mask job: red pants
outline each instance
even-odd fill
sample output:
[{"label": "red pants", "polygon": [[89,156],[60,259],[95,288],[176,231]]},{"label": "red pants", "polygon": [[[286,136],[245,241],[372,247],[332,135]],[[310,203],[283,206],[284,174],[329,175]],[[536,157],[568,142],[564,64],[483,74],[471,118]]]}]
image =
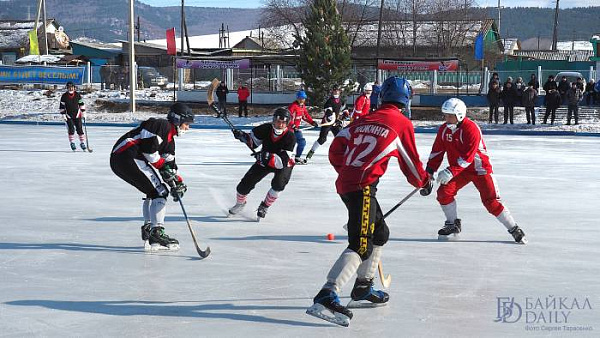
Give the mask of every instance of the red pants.
[{"label": "red pants", "polygon": [[453,202],[458,191],[472,181],[480,194],[481,199],[485,207],[491,215],[498,216],[503,211],[504,207],[501,202],[499,194],[495,180],[491,174],[482,175],[478,175],[475,173],[464,171],[455,177],[446,185],[440,185],[437,191],[437,200],[442,205],[446,205]]}]

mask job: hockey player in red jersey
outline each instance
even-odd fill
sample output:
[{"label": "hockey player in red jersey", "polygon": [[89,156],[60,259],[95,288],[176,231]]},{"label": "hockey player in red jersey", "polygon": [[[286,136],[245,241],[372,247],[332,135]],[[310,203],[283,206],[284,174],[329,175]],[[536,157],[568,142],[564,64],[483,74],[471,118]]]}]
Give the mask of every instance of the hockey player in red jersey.
[{"label": "hockey player in red jersey", "polygon": [[293,130],[297,143],[295,161],[298,164],[306,164],[305,160],[301,158],[306,142],[301,130],[299,129],[302,119],[315,127],[318,127],[318,123],[314,121],[308,112],[305,103],[307,96],[305,91],[301,90],[296,93],[296,100],[287,107],[291,115],[291,119],[288,127]]},{"label": "hockey player in red jersey", "polygon": [[372,85],[366,84],[364,87],[363,92],[355,101],[353,111],[351,115],[351,121],[357,120],[367,115],[370,111],[370,97],[372,93]]},{"label": "hockey player in red jersey", "polygon": [[443,103],[441,110],[444,115],[446,123],[439,128],[426,168],[429,174],[433,175],[439,168],[446,153],[449,166],[439,172],[437,180],[440,185],[437,191],[437,199],[446,217],[445,226],[437,232],[441,240],[450,235],[455,235],[461,232],[461,221],[458,217],[455,197],[460,189],[472,182],[480,194],[481,199],[486,209],[504,225],[517,243],[526,243],[525,234],[517,225],[508,209],[501,202],[489,157],[480,129],[477,124],[466,117],[466,105],[460,99],[452,98]]},{"label": "hockey player in red jersey", "polygon": [[290,112],[284,107],[274,110],[272,123],[266,123],[253,128],[249,134],[237,129],[233,130],[234,137],[254,149],[262,145],[261,151],[256,153],[256,161],[247,172],[236,187],[236,204],[229,211],[230,216],[238,213],[245,207],[248,194],[255,188],[256,184],[269,174],[274,173],[270,189],[265,198],[260,204],[257,211],[257,220],[264,218],[269,207],[273,204],[289,182],[294,164],[293,151],[296,141],[295,136],[288,126],[290,119]]},{"label": "hockey player in red jersey", "polygon": [[175,201],[188,189],[177,172],[177,166],[175,162],[175,143],[174,136],[182,136],[189,128],[189,124],[193,122],[194,116],[191,110],[185,104],[176,103],[171,106],[167,116],[167,120],[151,118],[141,123],[141,125],[125,134],[116,142],[111,153],[110,160],[111,168],[116,175],[146,195],[142,206],[144,221],[141,231],[146,250],[179,250],[179,242],[164,233],[164,222],[166,211],[166,199],[169,195],[169,190]]},{"label": "hockey player in red jersey", "polygon": [[85,151],[86,149],[86,137],[82,125],[82,121],[85,117],[85,112],[86,108],[83,100],[80,94],[75,90],[75,86],[73,82],[70,81],[66,83],[67,91],[61,97],[59,106],[59,110],[67,124],[68,132],[68,137],[72,151],[76,151],[75,136],[75,131],[77,131],[81,149]]},{"label": "hockey player in red jersey", "polygon": [[338,294],[341,289],[356,272],[357,276],[351,295],[352,300],[349,305],[362,306],[361,302],[379,306],[388,301],[389,295],[385,292],[373,289],[373,280],[382,252],[382,247],[389,239],[389,230],[383,218],[383,214],[376,198],[377,185],[380,177],[386,172],[389,160],[393,157],[397,158],[401,170],[410,184],[417,188],[422,188],[421,193],[424,197],[432,192],[433,184],[420,161],[415,142],[413,126],[401,111],[408,102],[408,84],[405,79],[394,76],[387,79],[382,86],[382,105],[374,112],[352,123],[335,137],[330,147],[329,158],[338,175],[336,182],[336,189],[348,211],[348,247],[344,250],[327,275],[327,281],[314,299],[314,303],[306,313],[346,327],[353,314],[339,302]]}]

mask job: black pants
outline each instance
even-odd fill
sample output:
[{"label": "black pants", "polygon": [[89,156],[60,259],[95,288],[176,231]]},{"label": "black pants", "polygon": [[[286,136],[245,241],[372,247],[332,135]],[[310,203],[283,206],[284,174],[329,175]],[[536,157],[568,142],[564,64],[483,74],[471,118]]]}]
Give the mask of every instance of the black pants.
[{"label": "black pants", "polygon": [[494,119],[495,123],[498,123],[499,107],[498,105],[490,105],[489,108],[489,123],[492,123],[492,119]]},{"label": "black pants", "polygon": [[148,197],[152,199],[160,197],[167,197],[169,192],[168,188],[162,181],[155,169],[145,161],[133,158],[124,154],[116,154],[112,153],[110,159],[110,165],[112,170],[115,174],[126,182],[133,186]]},{"label": "black pants", "polygon": [[542,123],[546,124],[549,116],[551,117],[551,124],[553,124],[555,119],[555,115],[556,113],[557,107],[546,107],[546,111],[544,117],[544,122]]},{"label": "black pants", "polygon": [[245,115],[245,117],[248,117],[248,108],[247,101],[239,101],[238,110],[239,117],[242,117],[242,110],[244,111]]},{"label": "black pants", "polygon": [[535,125],[535,107],[525,107],[526,116],[527,122],[527,124],[531,123],[531,124]]},{"label": "black pants", "polygon": [[512,123],[513,125],[514,111],[514,105],[505,105],[504,108],[504,119],[503,123],[506,124],[509,120],[511,125]]},{"label": "black pants", "polygon": [[571,118],[573,113],[575,124],[578,124],[578,105],[568,105],[567,122],[567,124],[570,124]]},{"label": "black pants", "polygon": [[319,139],[318,137],[317,142],[321,145],[322,145],[326,142],[328,133],[331,131],[334,136],[334,137],[339,133],[342,128],[339,126],[330,125],[328,126],[322,126],[320,130]]},{"label": "black pants", "polygon": [[274,173],[275,174],[271,182],[272,189],[276,191],[283,191],[285,187],[288,183],[291,177],[292,167],[288,167],[281,169],[275,169],[268,167],[264,167],[255,162],[250,168],[237,186],[236,191],[242,195],[247,195],[256,187],[254,186],[270,173]]},{"label": "black pants", "polygon": [[69,135],[74,135],[76,129],[78,135],[83,135],[84,133],[82,126],[82,119],[80,118],[67,118],[67,122],[68,132]]},{"label": "black pants", "polygon": [[223,115],[227,116],[227,111],[226,99],[218,99],[218,107],[220,111]]},{"label": "black pants", "polygon": [[340,196],[348,210],[348,248],[358,253],[362,260],[368,259],[371,254],[373,249],[373,245],[382,246],[389,240],[389,229],[384,220],[382,212],[375,195],[377,189],[373,186],[367,186],[363,190],[347,193]]}]

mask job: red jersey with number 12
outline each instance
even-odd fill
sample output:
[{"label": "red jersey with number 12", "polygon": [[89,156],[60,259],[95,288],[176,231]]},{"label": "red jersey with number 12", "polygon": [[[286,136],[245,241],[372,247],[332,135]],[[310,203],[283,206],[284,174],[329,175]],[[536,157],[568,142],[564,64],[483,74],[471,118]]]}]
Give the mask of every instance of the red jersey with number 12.
[{"label": "red jersey with number 12", "polygon": [[329,154],[329,160],[339,175],[336,181],[336,188],[339,195],[360,190],[374,183],[386,172],[390,157],[397,157],[400,168],[410,184],[418,188],[422,187],[428,181],[428,176],[424,169],[419,157],[416,147],[412,123],[406,118],[396,106],[389,104],[384,104],[376,111],[354,122],[338,133],[330,147]]}]

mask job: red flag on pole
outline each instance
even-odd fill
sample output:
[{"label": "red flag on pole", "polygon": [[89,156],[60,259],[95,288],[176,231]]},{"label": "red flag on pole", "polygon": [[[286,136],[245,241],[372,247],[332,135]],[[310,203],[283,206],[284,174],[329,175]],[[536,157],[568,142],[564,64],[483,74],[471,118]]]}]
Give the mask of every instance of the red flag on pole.
[{"label": "red flag on pole", "polygon": [[175,35],[175,28],[171,28],[171,29],[166,30],[167,50],[167,54],[170,55],[176,55],[177,53]]}]

